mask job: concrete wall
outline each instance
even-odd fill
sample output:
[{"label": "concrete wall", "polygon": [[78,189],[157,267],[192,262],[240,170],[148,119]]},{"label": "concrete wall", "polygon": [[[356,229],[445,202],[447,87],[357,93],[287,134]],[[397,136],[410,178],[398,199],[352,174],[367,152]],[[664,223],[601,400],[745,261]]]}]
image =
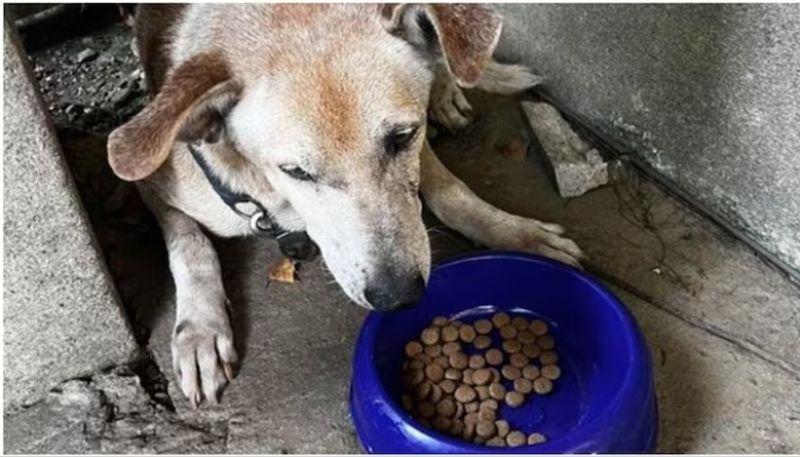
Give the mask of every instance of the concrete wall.
[{"label": "concrete wall", "polygon": [[4,50],[3,176],[4,182],[4,293],[4,405],[6,409],[26,405],[43,398],[51,388],[66,379],[88,375],[97,370],[131,360],[138,348],[99,249],[39,94],[35,86],[26,53],[22,48],[13,25],[6,16],[3,44]]},{"label": "concrete wall", "polygon": [[785,262],[800,271],[800,5],[621,5],[537,5],[503,4],[496,6],[507,20],[498,55],[523,61],[548,78],[547,91],[604,132],[633,147],[641,157],[716,214],[723,216]]}]

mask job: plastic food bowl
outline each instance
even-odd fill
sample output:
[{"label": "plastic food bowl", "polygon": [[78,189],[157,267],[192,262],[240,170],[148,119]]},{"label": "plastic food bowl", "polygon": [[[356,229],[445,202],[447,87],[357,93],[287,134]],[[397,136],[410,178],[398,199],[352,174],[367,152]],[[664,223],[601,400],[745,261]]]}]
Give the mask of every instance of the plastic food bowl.
[{"label": "plastic food bowl", "polygon": [[[350,411],[363,450],[372,453],[645,453],[655,451],[658,423],[657,410],[650,356],[636,323],[623,304],[603,286],[583,272],[545,258],[521,253],[485,251],[448,261],[434,267],[427,290],[421,302],[413,309],[395,313],[371,313],[365,321],[356,345],[350,396]],[[562,375],[549,395],[529,397],[521,408],[512,409],[503,404],[499,415],[526,434],[536,431],[546,434],[548,441],[543,444],[513,448],[487,447],[464,442],[421,425],[401,407],[403,346],[439,315],[470,322],[500,310],[536,316],[547,321],[555,339]]]}]

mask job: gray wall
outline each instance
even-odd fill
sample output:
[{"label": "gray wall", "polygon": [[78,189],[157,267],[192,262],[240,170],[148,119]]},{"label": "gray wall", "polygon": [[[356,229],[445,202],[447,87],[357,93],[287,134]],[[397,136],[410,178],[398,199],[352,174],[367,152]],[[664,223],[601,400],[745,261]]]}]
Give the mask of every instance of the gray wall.
[{"label": "gray wall", "polygon": [[503,4],[496,6],[507,21],[498,54],[502,57],[523,61],[548,78],[547,90],[571,110],[589,119],[594,126],[633,147],[642,158],[714,212],[733,223],[782,260],[800,271],[800,5],[535,5]]}]

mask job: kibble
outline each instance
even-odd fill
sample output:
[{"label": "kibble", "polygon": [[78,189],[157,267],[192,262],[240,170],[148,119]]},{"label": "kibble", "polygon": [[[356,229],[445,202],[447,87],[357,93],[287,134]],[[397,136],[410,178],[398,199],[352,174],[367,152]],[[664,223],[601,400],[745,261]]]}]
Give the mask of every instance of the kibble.
[{"label": "kibble", "polygon": [[[553,382],[561,376],[554,340],[548,333],[548,325],[540,319],[530,321],[523,316],[511,316],[503,311],[492,315],[491,320],[481,319],[471,324],[448,320],[445,316],[438,316],[420,334],[419,340],[410,341],[403,348],[406,357],[402,364],[404,392],[401,396],[402,407],[422,425],[465,441],[499,447],[514,447],[545,442],[547,437],[538,432],[527,436],[499,416],[500,402],[511,408],[520,408],[530,394],[547,394],[553,390]],[[499,342],[499,347],[493,347],[495,341]]]},{"label": "kibble", "polygon": [[493,323],[488,320],[483,319],[475,321],[474,326],[475,329],[478,334],[483,335],[489,334],[493,328]]},{"label": "kibble", "polygon": [[460,336],[458,328],[449,324],[441,329],[441,337],[442,341],[447,342],[455,342]]},{"label": "kibble", "polygon": [[524,317],[522,316],[515,316],[515,317],[511,319],[511,325],[512,325],[519,330],[525,330],[528,328],[529,324],[528,320]]},{"label": "kibble", "polygon": [[426,345],[433,345],[438,343],[440,334],[439,333],[439,329],[435,327],[428,327],[422,331],[420,339]]},{"label": "kibble", "polygon": [[454,395],[457,401],[464,403],[468,403],[473,401],[477,396],[475,390],[471,387],[466,385],[462,385],[456,389]]},{"label": "kibble", "polygon": [[527,379],[531,381],[535,380],[540,376],[540,372],[539,368],[533,365],[527,365],[522,370],[522,376]]},{"label": "kibble", "polygon": [[493,348],[486,351],[485,356],[486,362],[490,365],[494,366],[498,366],[502,364],[504,359],[503,354],[500,350]]},{"label": "kibble", "polygon": [[515,391],[510,391],[506,393],[505,402],[509,407],[513,408],[517,408],[523,404],[525,399],[524,395],[519,392]]},{"label": "kibble", "polygon": [[541,376],[548,379],[552,380],[556,380],[561,376],[561,372],[560,368],[556,365],[544,365],[541,369]]},{"label": "kibble", "polygon": [[508,340],[503,340],[502,347],[505,352],[509,354],[513,354],[522,351],[522,344],[516,340]]},{"label": "kibble", "polygon": [[492,342],[491,338],[485,335],[479,335],[481,336],[477,336],[473,342],[474,347],[477,349],[485,349],[491,346]]},{"label": "kibble", "polygon": [[540,377],[533,382],[533,387],[534,391],[538,394],[547,394],[551,392],[553,388],[552,380],[544,377]]},{"label": "kibble", "polygon": [[530,445],[534,445],[543,443],[547,441],[546,437],[543,434],[535,432],[529,435],[527,439],[527,444]]},{"label": "kibble", "polygon": [[516,447],[521,446],[526,444],[526,436],[522,432],[514,430],[508,433],[507,438],[506,436],[506,441],[509,447]]},{"label": "kibble", "polygon": [[511,318],[507,313],[503,312],[498,312],[492,316],[492,323],[494,324],[495,328],[499,329],[506,325],[510,324]]},{"label": "kibble", "polygon": [[512,339],[516,337],[518,333],[518,330],[513,326],[509,324],[507,324],[499,329],[500,336],[504,339]]},{"label": "kibble", "polygon": [[477,333],[474,327],[470,325],[464,325],[459,328],[459,336],[461,340],[466,343],[472,343],[476,337]]},{"label": "kibble", "polygon": [[517,379],[513,382],[514,390],[522,394],[529,394],[532,390],[533,386],[531,380],[522,377]]}]

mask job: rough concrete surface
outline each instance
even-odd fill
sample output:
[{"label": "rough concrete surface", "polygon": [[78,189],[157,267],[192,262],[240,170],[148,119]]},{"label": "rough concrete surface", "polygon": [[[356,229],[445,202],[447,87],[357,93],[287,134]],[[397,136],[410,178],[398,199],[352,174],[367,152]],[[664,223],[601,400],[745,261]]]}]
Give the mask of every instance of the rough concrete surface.
[{"label": "rough concrete surface", "polygon": [[585,117],[596,127],[635,148],[648,163],[800,272],[800,154],[800,56],[800,4],[613,5],[499,4],[498,8],[506,20],[499,52],[511,60],[521,59],[547,78],[545,88],[572,111]]},{"label": "rough concrete surface", "polygon": [[87,220],[39,95],[33,84],[26,54],[21,49],[13,27],[7,22],[4,28],[4,205],[4,340],[4,408],[19,406],[41,399],[50,388],[64,379],[88,374],[101,368],[125,362],[131,358],[137,347]]}]

